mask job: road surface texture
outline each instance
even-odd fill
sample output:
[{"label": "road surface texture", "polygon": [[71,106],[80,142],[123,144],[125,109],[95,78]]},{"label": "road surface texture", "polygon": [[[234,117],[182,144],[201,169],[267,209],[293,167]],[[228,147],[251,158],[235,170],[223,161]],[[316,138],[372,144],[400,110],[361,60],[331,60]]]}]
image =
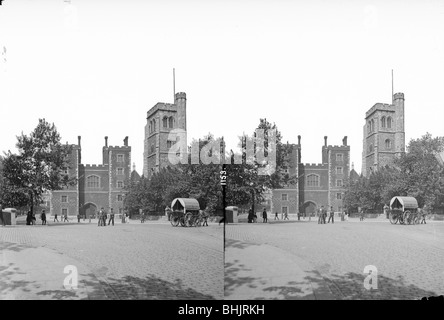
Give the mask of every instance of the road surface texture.
[{"label": "road surface texture", "polygon": [[[225,252],[225,299],[400,299],[417,299],[444,294],[444,223],[440,221],[430,221],[421,225],[392,225],[385,218],[360,220],[354,219],[321,225],[314,219],[310,222],[306,220],[296,221],[271,221],[263,224],[261,219],[255,224],[241,223],[228,225],[226,229]],[[377,276],[377,281],[369,281],[369,271],[364,273],[365,266],[374,266],[372,276]],[[364,284],[366,278],[367,288]]]},{"label": "road surface texture", "polygon": [[[115,226],[98,227],[96,222],[52,223],[48,226],[14,226],[0,227],[0,299],[182,299],[223,299],[223,227],[213,222],[207,227],[173,227],[167,222],[154,222],[122,224],[118,222]],[[67,266],[75,266],[78,270],[78,290],[67,290],[63,280],[70,274],[63,269]]]}]

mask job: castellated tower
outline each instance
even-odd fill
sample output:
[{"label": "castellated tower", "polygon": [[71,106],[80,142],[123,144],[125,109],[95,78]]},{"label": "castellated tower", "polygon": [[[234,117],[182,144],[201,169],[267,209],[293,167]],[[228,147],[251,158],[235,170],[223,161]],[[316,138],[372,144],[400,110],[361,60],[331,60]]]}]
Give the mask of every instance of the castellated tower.
[{"label": "castellated tower", "polygon": [[66,187],[62,190],[56,190],[51,193],[51,200],[50,213],[59,215],[64,214],[75,217],[79,214],[86,217],[95,216],[102,206],[109,213],[112,207],[116,215],[123,214],[124,206],[123,200],[126,192],[124,188],[126,183],[128,183],[131,172],[131,148],[128,144],[128,136],[123,141],[123,146],[108,146],[108,137],[105,137],[105,144],[102,149],[102,164],[97,165],[85,164],[81,164],[81,154],[80,135],[78,138],[78,145],[73,145],[73,149],[70,155],[70,168],[67,173],[71,177],[76,177],[77,183],[73,186]]},{"label": "castellated tower", "polygon": [[404,103],[404,93],[397,93],[393,95],[393,100],[392,104],[377,103],[366,112],[365,119],[366,123],[363,128],[362,175],[368,176],[379,168],[392,164],[395,158],[398,157],[405,152]]},{"label": "castellated tower", "polygon": [[[179,137],[170,135],[171,130],[178,129],[187,130],[186,123],[186,93],[180,92],[175,94],[175,100],[174,104],[164,103],[159,102],[147,112],[147,123],[145,127],[144,148],[144,160],[143,175],[149,179],[155,171],[156,173],[159,169],[170,165],[168,158],[169,151],[174,144],[178,141]],[[187,143],[185,133],[185,146]]]}]

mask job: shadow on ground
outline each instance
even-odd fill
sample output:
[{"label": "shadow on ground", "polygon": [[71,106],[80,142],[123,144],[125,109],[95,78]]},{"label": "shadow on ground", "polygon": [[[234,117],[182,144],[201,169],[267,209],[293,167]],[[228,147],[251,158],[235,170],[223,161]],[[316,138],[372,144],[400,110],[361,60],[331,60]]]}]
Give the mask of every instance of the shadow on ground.
[{"label": "shadow on ground", "polygon": [[[400,276],[393,278],[378,274],[377,283],[377,288],[368,290],[364,288],[364,280],[368,275],[350,272],[343,274],[330,274],[326,276],[318,270],[314,270],[308,271],[302,281],[295,281],[289,278],[286,285],[280,286],[272,286],[270,280],[268,280],[274,276],[270,274],[269,279],[265,279],[254,276],[254,270],[244,265],[238,260],[225,263],[225,281],[224,279],[225,298],[236,297],[237,289],[244,293],[251,289],[250,299],[270,299],[266,297],[276,297],[271,299],[288,300],[322,299],[321,295],[317,295],[319,292],[314,291],[314,295],[305,293],[301,288],[307,288],[307,284],[311,284],[311,288],[323,288],[327,287],[337,300],[418,300],[424,297],[438,296],[443,293],[435,292],[421,288],[415,285],[408,283],[404,277]],[[228,246],[242,249],[250,245],[241,242],[228,239],[226,242]],[[252,273],[250,277],[244,275]]]}]

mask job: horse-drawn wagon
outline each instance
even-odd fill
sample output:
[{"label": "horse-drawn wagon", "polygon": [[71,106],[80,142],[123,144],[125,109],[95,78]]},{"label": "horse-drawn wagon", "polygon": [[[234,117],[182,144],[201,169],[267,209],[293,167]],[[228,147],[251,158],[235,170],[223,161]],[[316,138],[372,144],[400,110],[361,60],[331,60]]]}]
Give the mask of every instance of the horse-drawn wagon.
[{"label": "horse-drawn wagon", "polygon": [[418,205],[417,200],[413,197],[396,196],[391,199],[390,204],[390,210],[389,217],[390,223],[395,224],[399,221],[400,224],[413,224],[418,223],[419,219],[418,212]]}]

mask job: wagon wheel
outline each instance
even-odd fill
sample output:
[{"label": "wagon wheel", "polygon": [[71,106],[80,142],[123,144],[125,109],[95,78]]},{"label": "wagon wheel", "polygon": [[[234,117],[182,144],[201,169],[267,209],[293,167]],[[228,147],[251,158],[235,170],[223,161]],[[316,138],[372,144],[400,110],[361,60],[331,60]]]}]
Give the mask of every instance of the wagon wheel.
[{"label": "wagon wheel", "polygon": [[182,227],[186,227],[187,226],[186,223],[185,219],[185,215],[182,214],[180,218],[180,223]]},{"label": "wagon wheel", "polygon": [[407,224],[411,224],[412,220],[411,212],[408,210],[407,209],[404,213],[404,223]]},{"label": "wagon wheel", "polygon": [[170,217],[170,221],[172,226],[175,227],[177,227],[180,223],[180,218],[176,215],[174,215]]},{"label": "wagon wheel", "polygon": [[189,227],[193,226],[193,217],[191,212],[187,212],[184,219],[185,222],[185,226]]},{"label": "wagon wheel", "polygon": [[392,212],[389,213],[389,220],[391,224],[395,224],[397,223],[399,219],[398,218],[398,214],[392,211]]}]

